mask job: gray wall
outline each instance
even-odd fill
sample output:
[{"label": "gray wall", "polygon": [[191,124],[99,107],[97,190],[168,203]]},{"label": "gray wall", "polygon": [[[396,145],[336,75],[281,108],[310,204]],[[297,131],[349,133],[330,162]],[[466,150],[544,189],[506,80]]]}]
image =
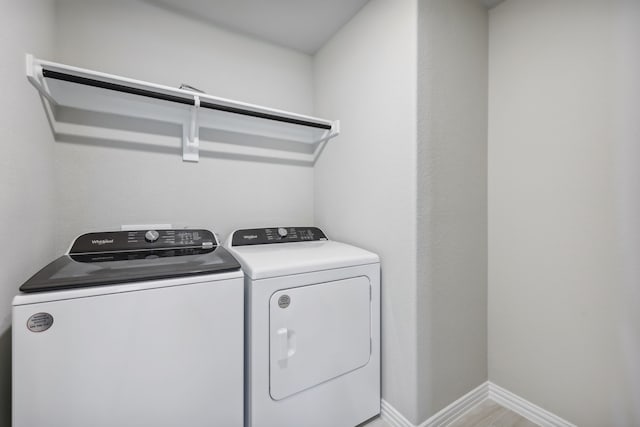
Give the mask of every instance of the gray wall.
[{"label": "gray wall", "polygon": [[418,65],[418,123],[417,196],[418,240],[417,244],[418,370],[418,420],[424,420],[487,380],[487,99],[488,69],[488,13],[482,2],[471,0],[419,0]]},{"label": "gray wall", "polygon": [[53,172],[52,163],[53,143],[50,130],[37,93],[27,81],[25,74],[25,52],[41,55],[51,55],[53,12],[52,3],[35,0],[3,1],[0,17],[0,79],[3,83],[2,100],[0,104],[0,139],[3,149],[0,162],[0,239],[3,243],[0,248],[0,425],[10,426],[11,384],[11,301],[20,284],[54,256],[53,243]]},{"label": "gray wall", "polygon": [[316,114],[339,117],[343,122],[341,138],[326,148],[315,169],[315,210],[317,223],[343,239],[381,254],[382,261],[383,325],[383,398],[416,425],[487,380],[487,277],[486,150],[488,19],[486,8],[476,0],[395,1],[373,0],[315,56]]},{"label": "gray wall", "polygon": [[[92,139],[63,138],[55,144],[56,234],[56,249],[61,252],[78,233],[98,229],[116,229],[123,224],[168,223],[178,226],[198,226],[210,228],[224,235],[238,227],[280,224],[313,224],[313,171],[311,167],[234,158],[203,156],[198,164],[181,162],[179,132],[175,129],[175,151],[141,149],[137,146]],[[55,39],[55,61],[172,86],[185,82],[215,95],[310,114],[313,108],[312,61],[310,56],[216,28],[192,16],[184,16],[147,2],[59,0],[56,4]],[[201,145],[205,151],[208,145],[205,140]]]},{"label": "gray wall", "polygon": [[372,0],[316,54],[314,62],[316,113],[321,116],[336,117],[342,120],[341,136],[328,145],[315,167],[315,207],[316,223],[330,232],[330,236],[366,248],[379,254],[382,262],[382,397],[413,422],[417,422],[418,406],[417,397],[416,306],[416,79],[417,5],[415,0]]},{"label": "gray wall", "polygon": [[489,378],[494,382],[582,427],[640,426],[640,182],[640,24],[640,2],[634,0],[542,1],[509,0],[490,11],[489,180]]}]

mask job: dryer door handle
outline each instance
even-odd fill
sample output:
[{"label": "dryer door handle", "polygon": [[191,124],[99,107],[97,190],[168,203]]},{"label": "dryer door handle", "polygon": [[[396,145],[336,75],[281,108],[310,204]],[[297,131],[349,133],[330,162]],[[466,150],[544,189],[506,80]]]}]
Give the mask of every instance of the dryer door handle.
[{"label": "dryer door handle", "polygon": [[281,328],[277,330],[279,346],[279,358],[278,360],[282,361],[288,358],[288,328]]},{"label": "dryer door handle", "polygon": [[295,339],[293,331],[292,331],[287,328],[279,328],[276,333],[278,337],[279,356],[278,361],[284,361],[288,359],[293,356],[296,351],[295,346]]}]

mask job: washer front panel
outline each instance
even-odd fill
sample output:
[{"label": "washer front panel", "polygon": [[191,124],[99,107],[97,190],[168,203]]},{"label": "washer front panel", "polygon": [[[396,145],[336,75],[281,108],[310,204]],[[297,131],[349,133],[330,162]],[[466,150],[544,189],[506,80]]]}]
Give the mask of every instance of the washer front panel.
[{"label": "washer front panel", "polygon": [[[219,426],[243,426],[243,285],[241,276],[236,278],[176,286],[158,287],[135,291],[13,306],[13,427],[83,427],[148,426],[161,427],[190,426],[196,427]],[[36,332],[29,329],[29,319],[40,313],[46,313],[53,319],[49,328]]]}]

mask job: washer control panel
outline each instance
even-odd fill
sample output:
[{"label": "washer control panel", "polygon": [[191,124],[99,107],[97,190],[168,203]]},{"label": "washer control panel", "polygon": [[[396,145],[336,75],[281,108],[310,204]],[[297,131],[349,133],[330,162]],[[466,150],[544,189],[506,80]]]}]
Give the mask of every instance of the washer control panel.
[{"label": "washer control panel", "polygon": [[317,241],[328,240],[325,234],[317,227],[275,227],[273,228],[245,229],[234,231],[232,238],[232,246],[243,246],[282,243]]},{"label": "washer control panel", "polygon": [[80,236],[75,240],[68,254],[116,252],[121,252],[145,250],[153,250],[199,248],[210,249],[217,246],[216,238],[211,231],[202,229],[168,229],[164,230],[141,230],[88,233]]}]

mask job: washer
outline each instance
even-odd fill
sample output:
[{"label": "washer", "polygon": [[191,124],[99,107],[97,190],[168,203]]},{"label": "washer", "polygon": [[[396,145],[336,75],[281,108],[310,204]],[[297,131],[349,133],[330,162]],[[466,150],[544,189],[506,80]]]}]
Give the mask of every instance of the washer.
[{"label": "washer", "polygon": [[246,355],[245,414],[246,425],[252,427],[353,427],[380,413],[380,264],[378,255],[349,245],[329,240],[320,229],[313,227],[282,227],[237,230],[228,238],[226,246],[241,263],[245,276]]},{"label": "washer", "polygon": [[45,426],[49,427],[178,426],[243,426],[243,276],[238,262],[220,245],[212,232],[205,230],[150,230],[84,234],[76,239],[67,254],[48,265],[23,284],[13,302],[13,427]]}]

